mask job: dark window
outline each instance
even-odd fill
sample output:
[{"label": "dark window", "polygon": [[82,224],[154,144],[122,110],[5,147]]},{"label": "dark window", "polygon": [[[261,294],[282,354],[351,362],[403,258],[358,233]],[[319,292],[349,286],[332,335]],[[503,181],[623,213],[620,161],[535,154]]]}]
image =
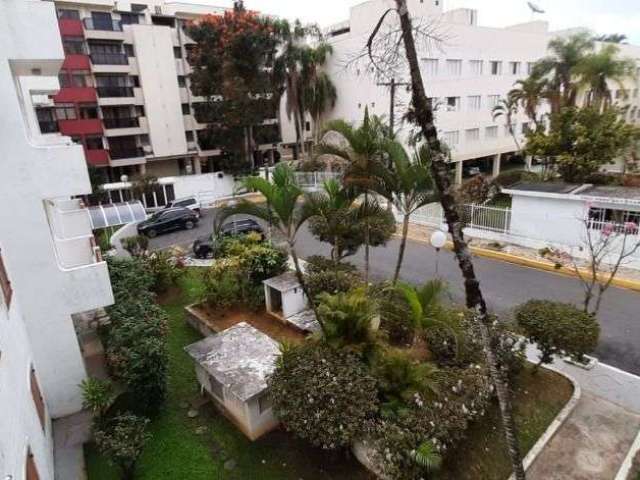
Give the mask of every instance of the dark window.
[{"label": "dark window", "polygon": [[181,59],[182,57],[182,52],[181,47],[175,47],[173,48],[174,52],[174,57],[177,59]]},{"label": "dark window", "polygon": [[163,16],[152,16],[152,23],[155,25],[163,26],[167,26],[173,28],[175,28],[175,18],[171,17]]},{"label": "dark window", "polygon": [[73,86],[72,85],[71,80],[67,72],[62,72],[58,74],[58,77],[61,88],[65,88]]},{"label": "dark window", "polygon": [[83,105],[79,105],[80,118],[85,119],[98,119],[98,109],[97,105],[90,104],[88,105]]},{"label": "dark window", "polygon": [[72,86],[79,87],[92,87],[92,82],[90,74],[80,73],[74,73],[71,78]]},{"label": "dark window", "polygon": [[134,48],[132,44],[124,44],[124,48],[125,54],[129,57],[135,57],[135,55]]},{"label": "dark window", "polygon": [[183,115],[187,115],[191,114],[190,105],[188,104],[182,104],[182,113]]},{"label": "dark window", "polygon": [[41,426],[44,431],[46,424],[46,417],[45,406],[44,401],[37,378],[35,370],[32,365],[30,373],[30,385],[32,397],[41,425]]},{"label": "dark window", "polygon": [[13,293],[12,287],[2,257],[2,252],[0,249],[0,289],[3,295],[4,301],[8,307],[10,306]]},{"label": "dark window", "polygon": [[179,87],[186,87],[186,81],[184,76],[178,76],[177,78]]},{"label": "dark window", "polygon": [[165,188],[167,200],[169,202],[175,199],[175,195],[174,188],[173,184],[168,184],[164,186],[166,187]]},{"label": "dark window", "polygon": [[82,37],[63,37],[62,41],[65,54],[85,54],[86,52],[84,45],[84,41]]},{"label": "dark window", "polygon": [[311,130],[311,124],[308,120],[305,124],[305,130],[308,132],[312,131]]},{"label": "dark window", "polygon": [[72,104],[62,104],[60,105],[56,105],[55,112],[55,116],[57,120],[73,120],[77,118],[75,106]]},{"label": "dark window", "polygon": [[144,106],[140,105],[137,105],[135,106],[136,116],[140,117],[144,117],[146,116]]},{"label": "dark window", "polygon": [[71,136],[71,141],[75,143],[81,145],[83,144],[82,137],[76,136]]},{"label": "dark window", "polygon": [[126,75],[106,74],[108,75],[96,75],[96,84],[98,95],[101,97],[132,97],[134,96],[132,79]]},{"label": "dark window", "polygon": [[190,142],[194,141],[194,136],[193,131],[188,131],[184,133],[186,134],[186,139],[189,143]]},{"label": "dark window", "polygon": [[135,13],[122,13],[120,14],[121,18],[121,24],[124,25],[135,24],[139,24],[139,15]]},{"label": "dark window", "polygon": [[147,9],[148,8],[147,5],[143,4],[136,4],[132,3],[131,6],[132,13],[133,12],[141,12]]},{"label": "dark window", "polygon": [[30,448],[29,448],[27,453],[26,462],[26,480],[40,480],[39,474],[35,463],[34,456]]},{"label": "dark window", "polygon": [[140,87],[139,76],[135,75],[133,75],[131,76],[132,82],[134,87]]},{"label": "dark window", "polygon": [[104,149],[104,145],[102,139],[103,138],[99,136],[97,136],[92,137],[86,137],[85,142],[87,150],[100,150]]},{"label": "dark window", "polygon": [[97,43],[92,41],[89,45],[90,49],[90,55],[92,63],[98,65],[124,65],[128,64],[128,56],[123,52],[121,44],[117,42],[103,42]]},{"label": "dark window", "polygon": [[40,130],[42,134],[46,134],[58,132],[58,126],[53,108],[47,108],[36,108],[36,114],[38,121]]},{"label": "dark window", "polygon": [[61,19],[71,19],[78,20],[80,19],[79,12],[78,10],[64,9],[58,9],[57,14],[58,12],[58,18]]}]

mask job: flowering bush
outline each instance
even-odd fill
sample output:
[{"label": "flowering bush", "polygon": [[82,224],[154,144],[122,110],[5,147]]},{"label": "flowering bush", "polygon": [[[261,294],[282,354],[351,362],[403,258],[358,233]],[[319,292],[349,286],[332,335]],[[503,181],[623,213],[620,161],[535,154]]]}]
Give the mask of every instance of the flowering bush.
[{"label": "flowering bush", "polygon": [[285,350],[276,369],[269,382],[275,413],[287,430],[316,446],[326,449],[336,449],[349,446],[356,439],[363,435],[369,422],[377,414],[378,406],[376,380],[372,377],[367,368],[355,355],[317,343],[309,343]]}]

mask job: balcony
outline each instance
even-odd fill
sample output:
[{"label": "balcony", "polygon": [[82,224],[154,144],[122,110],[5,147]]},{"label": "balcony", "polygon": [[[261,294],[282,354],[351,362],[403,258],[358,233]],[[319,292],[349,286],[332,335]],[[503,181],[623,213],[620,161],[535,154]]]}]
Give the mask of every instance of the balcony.
[{"label": "balcony", "polygon": [[94,65],[128,65],[129,63],[127,55],[123,53],[113,52],[106,53],[90,53],[91,63]]},{"label": "balcony", "polygon": [[91,87],[68,87],[60,89],[59,93],[54,96],[54,101],[57,103],[96,103],[97,99],[95,89]]},{"label": "balcony", "polygon": [[117,149],[111,148],[110,151],[110,155],[113,160],[127,159],[132,158],[138,158],[146,156],[142,147],[137,147],[135,148],[115,148]]},{"label": "balcony", "polygon": [[103,166],[110,166],[110,161],[109,153],[106,149],[93,150],[89,150],[85,149],[85,157],[88,164],[96,167]]},{"label": "balcony", "polygon": [[48,134],[55,133],[59,132],[58,123],[57,121],[53,120],[42,120],[38,122],[39,124],[40,132],[43,134]]},{"label": "balcony", "polygon": [[122,28],[121,24],[119,20],[95,20],[92,18],[85,18],[82,21],[86,30],[99,31],[122,32]]},{"label": "balcony", "polygon": [[139,127],[139,121],[137,117],[132,117],[128,118],[103,118],[104,125],[106,129],[134,128]]},{"label": "balcony", "polygon": [[88,56],[84,54],[67,54],[64,61],[62,68],[68,70],[90,70],[90,61]]},{"label": "balcony", "polygon": [[102,87],[98,87],[96,88],[98,96],[102,98],[119,97],[134,97],[134,92],[133,87],[117,86],[106,86]]},{"label": "balcony", "polygon": [[72,120],[58,120],[60,131],[63,135],[74,136],[93,134],[99,134],[103,132],[103,130],[100,119],[76,119]]},{"label": "balcony", "polygon": [[60,32],[62,36],[75,36],[73,37],[83,36],[83,26],[81,21],[76,19],[60,19],[58,20]]}]

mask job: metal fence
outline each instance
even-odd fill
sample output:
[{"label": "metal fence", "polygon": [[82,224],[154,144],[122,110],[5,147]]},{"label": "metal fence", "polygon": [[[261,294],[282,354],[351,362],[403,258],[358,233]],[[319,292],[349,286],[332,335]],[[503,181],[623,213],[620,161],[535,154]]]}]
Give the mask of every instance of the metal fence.
[{"label": "metal fence", "polygon": [[[509,233],[511,226],[511,209],[492,207],[474,204],[470,204],[461,206],[460,216],[467,228],[503,233]],[[411,220],[414,223],[437,227],[441,227],[445,221],[441,205],[438,203],[433,203],[421,208],[412,215]]]}]

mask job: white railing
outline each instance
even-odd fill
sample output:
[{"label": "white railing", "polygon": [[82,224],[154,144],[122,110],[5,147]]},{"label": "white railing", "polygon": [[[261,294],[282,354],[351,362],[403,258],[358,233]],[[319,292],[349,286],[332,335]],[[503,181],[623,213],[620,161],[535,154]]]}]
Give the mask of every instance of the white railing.
[{"label": "white railing", "polygon": [[342,174],[335,172],[295,172],[294,175],[296,183],[302,188],[309,189],[320,189],[326,181],[333,180],[341,181]]},{"label": "white railing", "polygon": [[[461,217],[467,228],[503,233],[509,233],[511,226],[511,210],[509,209],[473,204],[463,205],[460,210]],[[432,203],[417,210],[411,217],[411,222],[440,228],[445,222],[442,208],[439,203]]]}]

